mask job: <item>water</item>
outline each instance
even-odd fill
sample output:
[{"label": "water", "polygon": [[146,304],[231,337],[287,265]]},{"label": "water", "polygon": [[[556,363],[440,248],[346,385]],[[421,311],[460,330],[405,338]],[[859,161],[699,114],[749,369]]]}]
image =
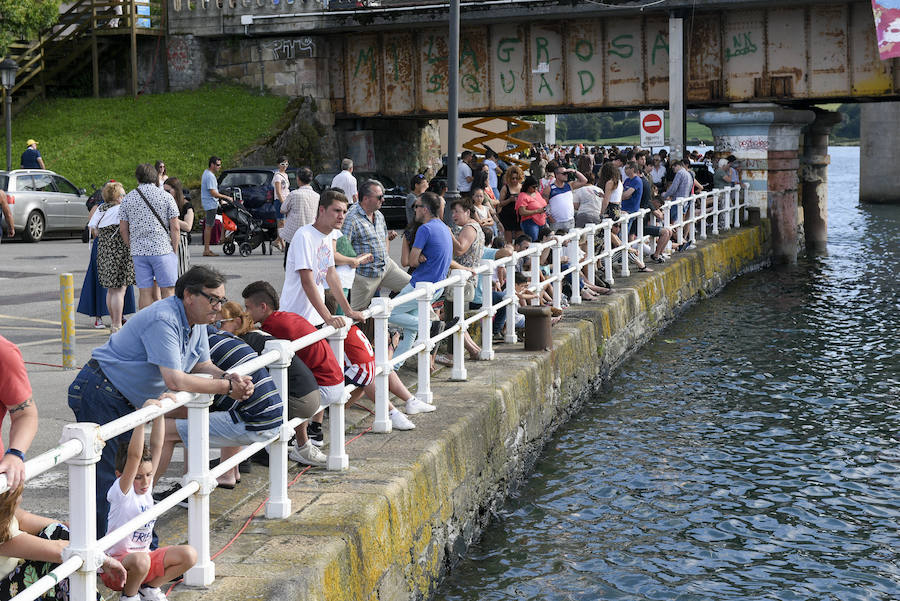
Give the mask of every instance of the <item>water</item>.
[{"label": "water", "polygon": [[608,387],[550,441],[534,472],[434,596],[440,600],[757,600],[900,600],[900,519],[900,375],[897,337],[900,207],[858,207],[858,148],[831,148],[829,256],[806,259],[796,266],[747,275],[730,284],[721,295],[696,305],[619,370]]}]

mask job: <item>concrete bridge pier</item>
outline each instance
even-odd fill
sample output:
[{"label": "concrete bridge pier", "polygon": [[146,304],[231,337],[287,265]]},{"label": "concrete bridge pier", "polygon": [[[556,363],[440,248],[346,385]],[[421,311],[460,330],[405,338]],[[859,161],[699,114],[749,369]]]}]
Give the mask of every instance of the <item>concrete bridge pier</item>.
[{"label": "concrete bridge pier", "polygon": [[799,249],[803,218],[799,203],[800,136],[804,128],[816,118],[814,111],[788,109],[769,103],[763,104],[744,104],[706,111],[700,115],[700,122],[710,127],[713,133],[717,155],[721,157],[733,154],[739,159],[742,181],[749,183],[750,204],[760,209],[761,215],[771,220],[773,237],[773,257],[776,262],[795,263]]},{"label": "concrete bridge pier", "polygon": [[829,135],[833,126],[841,122],[841,117],[839,113],[813,108],[816,118],[807,128],[804,134],[803,153],[801,160],[802,202],[804,232],[807,251],[815,253],[825,251],[827,246],[827,171],[830,160],[828,153]]},{"label": "concrete bridge pier", "polygon": [[860,172],[859,199],[860,203],[885,204],[900,204],[900,172],[896,165],[896,156],[897,148],[896,133],[900,124],[900,102],[862,103],[860,114]]}]

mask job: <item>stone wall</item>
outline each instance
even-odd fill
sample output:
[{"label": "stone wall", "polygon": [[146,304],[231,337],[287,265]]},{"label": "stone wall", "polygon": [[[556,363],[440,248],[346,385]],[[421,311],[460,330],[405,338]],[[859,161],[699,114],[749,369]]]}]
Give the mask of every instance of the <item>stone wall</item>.
[{"label": "stone wall", "polygon": [[[499,345],[495,361],[469,364],[467,382],[450,382],[440,375],[432,382],[438,412],[416,417],[416,431],[357,437],[349,442],[350,469],[343,472],[310,471],[289,489],[294,512],[287,520],[254,520],[234,547],[216,559],[217,579],[208,590],[175,590],[168,596],[175,601],[216,599],[329,600],[333,601],[431,599],[440,579],[478,536],[492,514],[526,474],[553,431],[568,420],[621,362],[678,316],[687,305],[716,292],[739,274],[766,265],[771,257],[769,225],[747,227],[701,243],[697,249],[682,254],[653,273],[617,279],[615,293],[599,302],[567,310],[565,319],[555,327],[552,352],[523,352],[521,345]],[[247,506],[235,509],[213,528],[214,545],[226,543],[258,501],[248,499]]]}]

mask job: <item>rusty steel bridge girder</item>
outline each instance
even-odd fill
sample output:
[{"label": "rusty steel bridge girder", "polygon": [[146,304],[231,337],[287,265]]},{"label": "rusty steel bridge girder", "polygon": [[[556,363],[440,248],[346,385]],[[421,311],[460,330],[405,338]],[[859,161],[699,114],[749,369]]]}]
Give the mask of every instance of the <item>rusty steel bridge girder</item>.
[{"label": "rusty steel bridge girder", "polygon": [[[664,13],[601,19],[565,20],[531,23],[506,23],[463,27],[460,46],[460,114],[472,116],[667,106],[668,100],[668,18]],[[900,71],[893,61],[879,61],[870,3],[864,2],[723,10],[695,13],[685,23],[688,66],[687,101],[691,106],[712,106],[751,101],[807,104],[851,99],[896,98]],[[416,31],[392,31],[344,35],[331,54],[338,64],[333,72],[341,81],[332,81],[334,109],[341,116],[439,116],[447,111],[447,30],[431,28]]]}]

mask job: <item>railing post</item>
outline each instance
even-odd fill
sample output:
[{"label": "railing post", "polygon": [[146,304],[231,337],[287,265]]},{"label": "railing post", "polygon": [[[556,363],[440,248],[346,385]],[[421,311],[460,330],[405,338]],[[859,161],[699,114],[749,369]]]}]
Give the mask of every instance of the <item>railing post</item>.
[{"label": "railing post", "polygon": [[619,236],[620,242],[623,246],[621,262],[620,273],[623,277],[631,275],[630,274],[629,264],[630,246],[628,239],[628,232],[629,214],[623,212],[620,218],[620,229]]},{"label": "railing post", "polygon": [[514,253],[506,269],[506,280],[505,299],[511,299],[509,304],[503,309],[506,313],[505,328],[505,335],[504,339],[506,344],[515,344],[517,341],[517,336],[515,330],[515,321],[516,309],[518,305],[518,299],[515,289],[516,257]]},{"label": "railing post", "polygon": [[453,334],[454,343],[453,348],[453,365],[450,380],[463,381],[467,379],[467,371],[465,367],[465,360],[464,333],[466,332],[465,317],[465,313],[464,290],[466,281],[470,273],[466,271],[458,270],[452,270],[451,275],[458,276],[459,280],[451,285],[454,313],[456,320],[456,325],[459,329]]},{"label": "railing post", "polygon": [[604,223],[603,237],[604,251],[604,274],[605,282],[610,285],[614,284],[612,251],[611,232],[612,223],[609,220]]},{"label": "railing post", "polygon": [[381,297],[375,297],[370,306],[376,311],[373,315],[374,323],[374,345],[376,368],[380,368],[380,372],[375,377],[375,417],[372,430],[377,433],[389,433],[392,429],[392,424],[389,418],[388,406],[389,390],[389,376],[392,370],[391,362],[388,356],[388,317],[390,312],[388,308],[388,299]]},{"label": "railing post", "polygon": [[551,286],[552,292],[552,305],[557,308],[561,307],[562,284],[561,271],[561,252],[562,250],[561,243],[557,238],[551,250],[552,262],[552,282]]},{"label": "railing post", "polygon": [[530,303],[533,307],[539,305],[543,290],[541,286],[540,273],[540,260],[541,252],[536,252],[531,254],[529,259],[530,263],[530,277],[531,281],[530,286],[536,293],[536,298],[531,299]]},{"label": "railing post", "polygon": [[431,352],[433,348],[431,341],[431,307],[435,294],[435,288],[432,282],[418,282],[415,290],[426,290],[422,297],[418,301],[418,336],[417,341],[424,343],[425,348],[417,354],[417,376],[418,384],[415,398],[432,405],[433,395],[430,385],[431,375]]},{"label": "railing post", "polygon": [[745,219],[749,219],[749,215],[748,211],[749,205],[749,183],[745,183],[741,184],[738,184],[741,188],[743,198],[742,205],[743,210]]},{"label": "railing post", "polygon": [[737,188],[732,187],[725,196],[724,218],[724,222],[723,226],[725,230],[731,229],[731,220],[732,198]]},{"label": "railing post", "polygon": [[587,272],[586,276],[589,283],[592,285],[596,285],[596,263],[595,244],[596,224],[588,224],[586,236],[587,242],[586,256],[587,264]]},{"label": "railing post", "polygon": [[288,371],[293,355],[290,350],[290,343],[283,340],[268,340],[265,346],[265,352],[276,350],[279,354],[279,358],[268,366],[269,372],[276,386],[282,402],[282,424],[280,428],[280,440],[269,446],[269,499],[266,505],[266,517],[270,519],[285,518],[291,514],[291,501],[287,493],[288,447],[293,431],[287,424],[289,420],[288,406],[289,402]]},{"label": "railing post", "polygon": [[580,238],[570,239],[566,246],[567,255],[569,259],[568,268],[574,267],[574,271],[570,274],[571,296],[569,300],[570,304],[582,304],[582,298],[580,292],[580,267],[578,259],[578,254]]},{"label": "railing post", "polygon": [[[720,199],[722,192],[717,190],[713,197],[713,209],[712,213],[713,217],[712,224],[712,235],[719,235],[720,202]],[[727,188],[724,189],[726,194],[730,193]]]},{"label": "railing post", "polygon": [[684,224],[683,207],[685,198],[679,198],[675,201],[676,215],[675,227],[677,227],[678,234],[677,239],[679,245],[684,244],[684,230],[683,226]]},{"label": "railing post", "polygon": [[188,419],[188,444],[184,446],[187,457],[187,472],[183,479],[183,486],[194,480],[199,483],[199,490],[188,498],[188,542],[196,550],[198,558],[196,564],[184,574],[184,583],[190,586],[206,587],[215,580],[215,565],[210,556],[210,526],[209,495],[217,486],[216,480],[209,475],[209,407],[212,403],[212,394],[197,394],[187,403]]},{"label": "railing post", "polygon": [[707,240],[707,225],[706,221],[708,216],[707,205],[709,198],[713,197],[718,194],[718,189],[714,189],[705,195],[701,204],[700,239]]},{"label": "railing post", "polygon": [[493,267],[493,262],[488,260],[482,259],[481,264],[489,267],[477,277],[481,277],[482,303],[482,310],[486,311],[486,316],[481,319],[482,338],[481,351],[479,357],[483,360],[492,360],[495,354],[492,347],[493,343],[493,318],[494,314],[493,307],[492,283]]},{"label": "railing post", "polygon": [[[329,451],[327,459],[326,468],[331,471],[343,470],[349,468],[349,459],[345,447],[345,405],[348,395],[344,388],[339,401],[328,406],[329,416]],[[337,330],[327,338],[339,366],[343,371],[344,361],[344,341],[351,326],[348,325]]]},{"label": "railing post", "polygon": [[698,201],[702,197],[699,195],[695,195],[690,198],[689,203],[689,217],[690,225],[689,230],[690,234],[688,239],[692,241],[696,241],[696,231],[695,227],[696,221],[696,205]]},{"label": "railing post", "polygon": [[[663,216],[663,226],[670,229],[673,225],[671,221],[671,206],[666,206],[667,203],[664,203],[661,209]],[[672,236],[666,245],[666,251],[671,252],[673,237]],[[674,203],[674,200],[668,202]]]},{"label": "railing post", "polygon": [[639,209],[637,219],[637,224],[636,231],[637,235],[636,239],[638,243],[638,248],[637,250],[639,259],[641,264],[644,264],[644,241],[643,218],[645,209]]},{"label": "railing post", "polygon": [[97,598],[96,571],[103,562],[103,550],[96,548],[96,464],[100,459],[105,442],[100,438],[98,425],[91,423],[73,423],[64,426],[60,442],[63,443],[73,439],[79,440],[82,446],[80,454],[67,461],[68,469],[70,543],[62,552],[63,562],[76,555],[84,559],[83,566],[69,577],[70,593],[73,601],[93,601]]},{"label": "railing post", "polygon": [[742,215],[741,192],[740,186],[736,186],[735,195],[734,227],[739,229]]}]

